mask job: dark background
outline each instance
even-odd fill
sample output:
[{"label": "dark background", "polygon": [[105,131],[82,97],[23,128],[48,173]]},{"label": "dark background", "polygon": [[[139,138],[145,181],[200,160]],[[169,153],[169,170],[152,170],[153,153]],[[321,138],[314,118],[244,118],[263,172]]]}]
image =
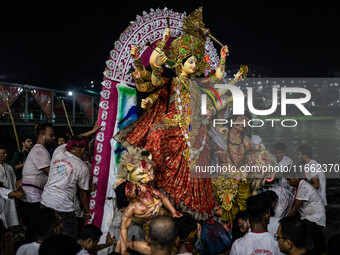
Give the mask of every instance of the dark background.
[{"label": "dark background", "polygon": [[339,44],[340,38],[339,19],[340,8],[336,5],[323,1],[310,1],[306,3],[275,1],[265,3],[237,1],[130,1],[91,2],[63,1],[3,1],[0,5],[0,80],[12,81],[53,88],[61,88],[81,86],[91,80],[100,83],[107,59],[115,41],[137,14],[154,9],[167,7],[175,11],[188,13],[203,5],[204,22],[214,36],[229,46],[230,56],[227,63],[234,65],[240,64],[255,65],[270,69],[279,77],[330,77],[334,71],[340,71],[340,55]]}]

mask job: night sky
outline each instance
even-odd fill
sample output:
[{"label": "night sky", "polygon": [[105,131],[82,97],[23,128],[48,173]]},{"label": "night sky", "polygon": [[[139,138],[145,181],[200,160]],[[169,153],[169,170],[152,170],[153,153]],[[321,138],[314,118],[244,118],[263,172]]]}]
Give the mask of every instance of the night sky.
[{"label": "night sky", "polygon": [[25,83],[39,86],[56,88],[80,86],[85,81],[94,80],[98,82],[102,80],[105,63],[116,40],[137,14],[141,15],[144,10],[148,12],[152,9],[167,7],[175,11],[188,13],[203,5],[204,22],[216,38],[228,45],[230,52],[227,64],[237,65],[242,64],[263,66],[281,77],[329,77],[329,71],[340,71],[340,20],[340,8],[323,1],[310,1],[304,4],[297,1],[290,3],[283,1],[272,1],[268,3],[259,3],[255,1],[247,5],[245,1],[182,1],[178,3],[171,1],[127,1],[91,2],[93,3],[69,1],[2,1],[0,20],[0,80]]}]

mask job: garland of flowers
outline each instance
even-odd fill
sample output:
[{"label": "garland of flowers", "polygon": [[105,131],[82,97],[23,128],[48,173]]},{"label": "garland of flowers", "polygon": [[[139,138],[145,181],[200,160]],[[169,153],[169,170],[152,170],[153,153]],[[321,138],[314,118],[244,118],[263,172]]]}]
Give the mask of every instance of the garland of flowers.
[{"label": "garland of flowers", "polygon": [[[199,149],[196,149],[192,148],[190,140],[191,125],[190,118],[191,111],[190,104],[184,100],[182,100],[181,96],[180,85],[184,86],[183,87],[183,91],[185,89],[189,92],[188,88],[190,88],[190,81],[185,82],[179,77],[177,77],[177,80],[181,83],[176,83],[176,97],[178,108],[177,106],[179,113],[179,121],[178,123],[181,129],[187,144],[188,148],[184,153],[184,157],[190,162],[193,164],[196,160],[194,160],[195,156],[196,158],[204,148],[206,143],[206,136],[205,134],[203,139],[202,144]],[[184,110],[185,104],[188,108],[187,112],[188,114],[186,117],[185,114]]]}]

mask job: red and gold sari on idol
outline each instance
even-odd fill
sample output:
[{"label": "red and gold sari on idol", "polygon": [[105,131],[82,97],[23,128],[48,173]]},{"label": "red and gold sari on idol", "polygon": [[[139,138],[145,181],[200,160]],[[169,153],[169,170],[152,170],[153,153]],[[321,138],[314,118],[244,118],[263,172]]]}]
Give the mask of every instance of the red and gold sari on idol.
[{"label": "red and gold sari on idol", "polygon": [[[152,98],[157,98],[151,109],[145,112],[142,116],[115,135],[114,139],[124,147],[132,146],[137,147],[141,147],[152,153],[153,159],[157,169],[155,179],[156,186],[164,193],[165,193],[181,212],[186,212],[192,215],[196,220],[205,220],[213,216],[215,209],[215,204],[211,179],[199,174],[193,175],[190,170],[196,165],[209,165],[210,161],[209,150],[209,138],[206,126],[199,123],[202,120],[191,118],[190,121],[191,107],[190,100],[192,100],[193,94],[192,89],[188,90],[189,84],[185,85],[179,78],[175,78],[171,84],[169,101],[167,95],[167,90],[165,87],[154,93]],[[191,124],[196,121],[195,126],[200,128],[191,128]],[[200,92],[197,88],[195,97],[200,96]]]}]

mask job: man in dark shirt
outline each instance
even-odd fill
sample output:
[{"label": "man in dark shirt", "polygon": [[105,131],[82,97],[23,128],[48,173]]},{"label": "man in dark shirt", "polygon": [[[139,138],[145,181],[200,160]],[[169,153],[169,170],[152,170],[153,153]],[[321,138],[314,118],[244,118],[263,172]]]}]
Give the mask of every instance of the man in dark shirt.
[{"label": "man in dark shirt", "polygon": [[28,135],[26,135],[21,138],[22,149],[19,153],[18,151],[14,153],[11,163],[11,165],[14,171],[16,176],[16,180],[18,181],[22,179],[22,171],[26,158],[32,147],[32,137]]}]

